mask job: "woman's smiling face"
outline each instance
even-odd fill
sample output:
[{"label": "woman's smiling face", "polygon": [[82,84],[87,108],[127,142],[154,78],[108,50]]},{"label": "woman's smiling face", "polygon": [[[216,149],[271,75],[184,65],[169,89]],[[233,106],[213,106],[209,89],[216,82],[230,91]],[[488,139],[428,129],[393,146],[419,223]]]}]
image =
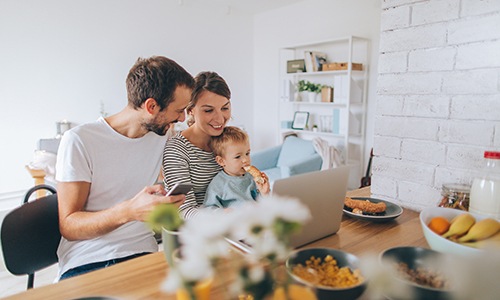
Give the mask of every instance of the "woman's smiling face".
[{"label": "woman's smiling face", "polygon": [[204,91],[200,96],[192,110],[192,114],[194,118],[195,122],[193,126],[195,126],[210,136],[219,136],[222,132],[231,115],[231,107],[230,100],[225,97],[209,91]]}]

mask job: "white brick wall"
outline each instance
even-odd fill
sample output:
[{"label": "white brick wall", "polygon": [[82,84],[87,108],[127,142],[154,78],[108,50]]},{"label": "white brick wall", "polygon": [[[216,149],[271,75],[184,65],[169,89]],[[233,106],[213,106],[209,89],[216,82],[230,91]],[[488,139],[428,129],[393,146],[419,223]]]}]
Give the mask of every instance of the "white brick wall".
[{"label": "white brick wall", "polygon": [[409,52],[409,66],[408,71],[412,72],[427,71],[445,71],[452,70],[454,66],[456,51],[455,47],[447,47],[445,48],[421,49]]},{"label": "white brick wall", "polygon": [[462,4],[462,9],[461,16],[471,16],[484,14],[492,12],[498,12],[500,9],[500,1],[496,0],[464,0],[460,3]]},{"label": "white brick wall", "polygon": [[[383,153],[385,157],[396,158],[401,158],[401,148],[402,140],[399,138],[393,137],[379,136],[374,142],[374,149],[375,149],[381,153]],[[374,153],[375,156],[378,153]]]},{"label": "white brick wall", "polygon": [[410,27],[398,30],[390,30],[381,32],[380,48],[380,52],[411,51],[409,50],[437,47],[441,47],[446,45],[447,31],[447,25],[439,23],[424,26]]},{"label": "white brick wall", "polygon": [[381,27],[382,30],[390,29],[394,29],[408,27],[410,24],[410,16],[411,14],[409,6],[401,6],[399,7],[391,7],[383,11],[382,10]]},{"label": "white brick wall", "polygon": [[401,152],[401,156],[402,160],[418,162],[435,165],[441,165],[445,163],[446,159],[446,147],[442,143],[435,141],[404,139],[402,142]]},{"label": "white brick wall", "polygon": [[494,69],[476,69],[474,70],[456,71],[443,74],[442,92],[448,94],[483,94],[485,93],[490,94],[498,91],[498,79],[499,71]]},{"label": "white brick wall", "polygon": [[392,73],[405,72],[407,71],[408,57],[408,52],[393,52],[391,53],[384,53],[380,54],[379,59],[378,71],[380,74],[387,73]]},{"label": "white brick wall", "polygon": [[380,53],[377,88],[378,95],[374,129],[374,151],[372,187],[373,196],[394,201],[411,208],[419,209],[439,203],[442,183],[470,183],[474,177],[480,174],[485,150],[500,150],[500,0],[382,0]]},{"label": "white brick wall", "polygon": [[395,74],[388,74],[380,75],[377,81],[377,93],[384,95],[395,94],[399,95],[410,94],[435,94],[439,93],[442,85],[443,74],[437,73],[399,73]]},{"label": "white brick wall", "polygon": [[500,40],[496,40],[494,41],[487,41],[485,42],[468,44],[458,48],[456,60],[456,68],[459,69],[485,68],[492,67],[500,67]]},{"label": "white brick wall", "polygon": [[403,115],[408,116],[426,117],[433,118],[445,118],[449,116],[450,96],[424,95],[409,95],[405,97],[403,112]]},{"label": "white brick wall", "polygon": [[[485,120],[498,121],[499,118],[498,103],[500,103],[500,94],[488,95],[480,95],[461,95],[452,97],[450,109],[450,118],[454,119],[475,120]],[[498,134],[498,130],[494,131]],[[485,109],[486,106],[489,109]]]},{"label": "white brick wall", "polygon": [[[498,39],[500,36],[500,30],[497,30],[500,26],[498,11],[487,15],[480,15],[472,17],[467,17],[447,24],[448,43],[451,45],[456,44],[461,44],[471,42],[482,42],[493,39]],[[476,4],[481,6],[481,3]]]},{"label": "white brick wall", "polygon": [[377,115],[393,115],[398,116],[402,114],[404,100],[404,96],[390,96],[386,95],[384,96],[379,96],[378,99],[376,106]]},{"label": "white brick wall", "polygon": [[422,25],[433,23],[446,21],[450,20],[457,19],[459,15],[459,1],[455,0],[435,0],[417,4],[412,6],[412,25]]}]

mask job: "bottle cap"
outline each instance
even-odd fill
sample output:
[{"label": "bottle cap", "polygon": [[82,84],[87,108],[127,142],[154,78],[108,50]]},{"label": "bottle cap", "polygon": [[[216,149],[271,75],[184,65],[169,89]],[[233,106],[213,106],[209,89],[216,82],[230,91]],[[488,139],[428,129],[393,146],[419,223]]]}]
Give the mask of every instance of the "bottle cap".
[{"label": "bottle cap", "polygon": [[485,151],[484,154],[484,158],[495,159],[500,159],[500,152],[492,151]]}]

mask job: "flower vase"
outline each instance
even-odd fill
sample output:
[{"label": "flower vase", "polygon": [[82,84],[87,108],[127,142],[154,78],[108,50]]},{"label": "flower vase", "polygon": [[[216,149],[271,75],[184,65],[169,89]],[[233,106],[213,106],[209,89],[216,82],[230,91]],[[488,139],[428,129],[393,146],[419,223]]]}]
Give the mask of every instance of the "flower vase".
[{"label": "flower vase", "polygon": [[[189,285],[189,287],[185,287],[177,289],[176,294],[176,300],[210,300],[210,295],[213,279],[209,278],[200,282],[198,282],[193,285]],[[182,258],[180,248],[178,248],[173,250],[170,259],[173,260],[174,265],[178,265]]]},{"label": "flower vase", "polygon": [[163,249],[165,256],[166,259],[169,266],[173,266],[174,265],[173,261],[173,257],[174,251],[180,247],[179,236],[179,232],[177,231],[171,231],[164,228],[162,228],[162,241]]},{"label": "flower vase", "polygon": [[210,300],[210,295],[212,283],[213,279],[209,279],[195,284],[195,285],[191,294],[186,289],[182,288],[183,289],[178,289],[176,293],[176,299],[179,300]]}]

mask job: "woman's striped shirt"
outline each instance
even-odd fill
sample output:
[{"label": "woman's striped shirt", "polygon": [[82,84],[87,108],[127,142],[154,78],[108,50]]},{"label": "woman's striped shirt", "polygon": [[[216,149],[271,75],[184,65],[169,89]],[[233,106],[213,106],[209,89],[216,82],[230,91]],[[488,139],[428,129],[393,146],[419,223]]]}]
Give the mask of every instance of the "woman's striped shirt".
[{"label": "woman's striped shirt", "polygon": [[196,214],[199,207],[203,205],[206,190],[210,182],[217,173],[222,169],[216,162],[212,152],[207,152],[190,143],[180,132],[167,141],[163,155],[163,161],[164,183],[167,190],[177,183],[193,183],[193,190],[186,195],[186,199],[179,209],[181,216],[186,219],[190,218]]}]

